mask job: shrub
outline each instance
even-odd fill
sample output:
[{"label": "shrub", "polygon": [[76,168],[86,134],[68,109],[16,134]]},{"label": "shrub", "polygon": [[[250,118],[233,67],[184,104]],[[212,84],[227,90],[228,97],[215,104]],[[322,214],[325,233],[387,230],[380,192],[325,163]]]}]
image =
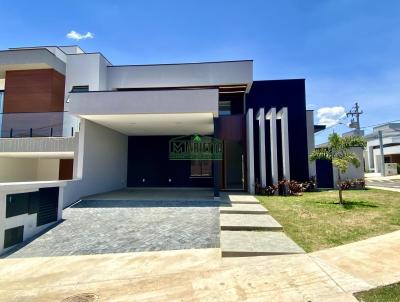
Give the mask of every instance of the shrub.
[{"label": "shrub", "polygon": [[309,192],[314,191],[316,187],[315,182],[315,178],[313,178],[308,181],[304,182],[300,182],[293,180],[288,180],[284,179],[279,181],[277,185],[272,185],[263,187],[257,182],[255,186],[255,193],[258,195],[264,195],[268,196],[275,195],[276,192],[278,192],[278,195],[283,196],[295,195],[299,195],[303,192]]},{"label": "shrub", "polygon": [[303,191],[306,192],[311,192],[316,190],[316,180],[315,176],[314,176],[310,178],[310,180],[303,183],[302,182]]},{"label": "shrub", "polygon": [[274,185],[266,186],[262,186],[260,183],[256,182],[255,187],[255,192],[257,195],[270,196],[275,195],[276,191],[278,190],[278,186]]},{"label": "shrub", "polygon": [[365,189],[365,179],[363,178],[358,178],[354,179],[348,179],[343,181],[339,184],[337,185],[343,190],[356,190]]}]

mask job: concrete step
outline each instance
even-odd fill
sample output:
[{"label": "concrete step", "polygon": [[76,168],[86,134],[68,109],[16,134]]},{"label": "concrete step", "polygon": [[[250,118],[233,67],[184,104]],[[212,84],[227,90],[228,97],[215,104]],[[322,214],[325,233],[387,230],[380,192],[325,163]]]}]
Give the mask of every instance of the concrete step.
[{"label": "concrete step", "polygon": [[274,231],[278,231],[282,230],[282,226],[270,215],[238,214],[220,214],[220,224],[221,230],[257,230]]},{"label": "concrete step", "polygon": [[220,213],[225,214],[268,214],[268,210],[261,205],[259,204],[246,204],[232,203],[234,204],[230,204],[222,205],[220,207]]},{"label": "concrete step", "polygon": [[252,204],[259,204],[259,202],[255,197],[251,195],[237,194],[224,194],[223,196],[222,194],[222,199],[227,201],[233,204],[235,203]]},{"label": "concrete step", "polygon": [[223,257],[235,257],[258,256],[276,255],[295,254],[304,253],[304,250],[299,247],[298,245],[282,232],[266,232],[244,231],[221,231],[220,238],[220,245]]}]

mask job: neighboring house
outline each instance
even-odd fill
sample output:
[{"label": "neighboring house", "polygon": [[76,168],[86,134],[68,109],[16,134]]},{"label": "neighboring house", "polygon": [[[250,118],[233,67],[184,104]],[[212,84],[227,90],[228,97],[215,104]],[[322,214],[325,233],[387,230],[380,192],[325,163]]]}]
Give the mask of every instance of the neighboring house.
[{"label": "neighboring house", "polygon": [[[62,209],[88,195],[129,187],[211,187],[218,198],[220,190],[243,190],[253,193],[256,181],[266,185],[285,178],[303,181],[315,175],[315,167],[307,158],[314,148],[313,112],[306,113],[305,79],[254,81],[252,60],[175,64],[137,65],[113,65],[100,53],[86,53],[77,46],[48,46],[11,49],[0,52],[0,89],[5,93],[0,93],[1,123],[0,156],[0,252],[46,228],[62,217]],[[202,146],[224,146],[218,161],[204,160],[171,160],[171,142],[185,141],[190,146],[195,140]],[[173,146],[173,152],[182,152],[184,144]],[[190,150],[182,156],[190,156],[194,151]]]},{"label": "neighboring house", "polygon": [[365,165],[365,170],[368,171],[378,173],[382,173],[382,164],[380,146],[379,138],[378,134],[382,130],[383,155],[385,164],[390,163],[395,163],[400,164],[400,123],[387,123],[373,128],[373,132],[365,136],[367,143],[367,147],[364,153]]},{"label": "neighboring house", "polygon": [[[337,170],[332,165],[330,161],[322,160],[317,160],[316,165],[317,185],[321,188],[336,188],[337,184],[338,177]],[[350,150],[356,154],[360,162],[360,166],[356,167],[350,164],[347,169],[346,173],[341,174],[342,180],[348,180],[355,179],[364,178],[363,153],[363,148],[359,147],[354,148]],[[342,137],[349,136],[363,136],[364,132],[361,130],[353,130],[342,134]],[[321,148],[326,147],[328,143],[323,143],[316,146],[315,148]]]}]

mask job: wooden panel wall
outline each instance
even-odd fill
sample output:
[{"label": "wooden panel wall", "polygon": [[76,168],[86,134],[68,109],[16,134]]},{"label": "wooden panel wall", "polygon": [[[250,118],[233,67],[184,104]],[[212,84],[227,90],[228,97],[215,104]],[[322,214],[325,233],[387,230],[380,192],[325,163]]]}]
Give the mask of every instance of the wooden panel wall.
[{"label": "wooden panel wall", "polygon": [[59,180],[69,180],[73,178],[73,159],[60,159],[59,168]]},{"label": "wooden panel wall", "polygon": [[29,70],[7,71],[6,74],[4,101],[4,113],[29,112],[59,112],[64,110],[64,98],[65,76],[52,69],[42,69],[38,70]]}]

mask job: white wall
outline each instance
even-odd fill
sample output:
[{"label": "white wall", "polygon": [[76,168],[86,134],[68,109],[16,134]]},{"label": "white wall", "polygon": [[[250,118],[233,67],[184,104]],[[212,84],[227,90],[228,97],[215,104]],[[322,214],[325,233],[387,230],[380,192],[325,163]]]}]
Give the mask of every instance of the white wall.
[{"label": "white wall", "polygon": [[229,85],[236,84],[251,84],[253,80],[253,61],[236,61],[234,62],[222,62],[191,64],[172,64],[150,65],[120,66],[113,66],[108,67],[108,89],[125,88],[146,88],[200,86]]},{"label": "white wall", "polygon": [[[374,167],[375,173],[382,173],[380,149],[378,148],[372,150],[372,156],[374,163]],[[396,145],[394,146],[384,147],[383,150],[384,157],[386,155],[396,154],[400,154],[400,145]]]},{"label": "white wall", "polygon": [[83,115],[101,115],[128,114],[191,113],[213,113],[216,117],[218,114],[218,89],[192,89],[190,90],[173,90],[151,91],[118,91],[81,93],[71,94],[70,100],[69,109],[72,114]]},{"label": "white wall", "polygon": [[[90,91],[96,91],[103,90],[107,88],[106,81],[106,77],[105,73],[107,61],[104,60],[101,55],[96,53],[97,54],[83,54],[67,55],[66,76],[65,95],[67,100],[70,91],[73,86],[81,86],[88,85]],[[65,105],[67,112],[68,110],[68,102]]]},{"label": "white wall", "polygon": [[0,159],[0,182],[8,182],[25,181],[29,181],[36,180],[37,174],[37,159],[15,158],[9,158],[5,157]]},{"label": "white wall", "polygon": [[[76,55],[67,55],[66,75],[65,96],[65,101],[70,98],[70,92],[73,86],[83,86],[88,85],[90,91],[94,91],[107,90],[107,68],[108,62],[99,54],[76,54]],[[63,136],[71,136],[71,129],[73,126],[74,131],[78,131],[79,123],[79,118],[73,117],[66,113],[64,116],[63,129]],[[69,111],[70,103],[66,102],[64,107],[65,111]]]},{"label": "white wall", "polygon": [[[363,148],[359,147],[356,147],[351,149],[352,152],[356,153],[357,156],[360,162],[360,166],[357,168],[351,164],[349,165],[346,173],[340,175],[342,180],[359,178],[363,178],[364,176],[363,152]],[[337,170],[334,166],[333,168],[333,172],[334,186],[336,189],[337,181]]]},{"label": "white wall", "polygon": [[[313,110],[307,110],[306,113],[307,134],[307,138],[308,156],[312,153],[315,148],[314,126],[314,114]],[[316,176],[316,165],[315,161],[310,161],[308,158],[309,166],[309,176],[310,178],[314,176]]]},{"label": "white wall", "polygon": [[101,91],[108,90],[108,81],[107,83],[108,77],[108,69],[107,67],[109,63],[108,62],[103,56],[100,56],[99,59],[99,85],[98,90],[103,90]]},{"label": "white wall", "polygon": [[24,225],[23,241],[24,241],[47,228],[57,222],[52,222],[41,226],[37,226],[37,214],[30,214],[26,213],[24,214],[6,218],[6,198],[7,194],[34,192],[39,190],[39,188],[54,187],[59,187],[58,211],[57,216],[57,221],[62,220],[63,190],[64,182],[47,182],[37,183],[33,182],[29,183],[14,184],[11,186],[0,186],[0,217],[2,217],[0,220],[0,254],[14,247],[11,247],[4,249],[4,230]]},{"label": "white wall", "polygon": [[50,51],[46,49],[42,48],[40,49],[24,49],[4,51],[0,52],[0,64],[2,67],[0,73],[0,78],[4,78],[5,74],[4,70],[15,70],[38,69],[43,69],[52,68],[56,70],[62,74],[65,74],[65,63],[61,59],[57,57]]},{"label": "white wall", "polygon": [[53,180],[58,180],[59,178],[59,166],[60,160],[58,159],[49,159],[39,158],[37,161],[37,176],[36,180],[40,181]]},{"label": "white wall", "polygon": [[34,181],[58,180],[59,176],[59,159],[30,158],[17,158],[5,157],[0,159],[0,182]]},{"label": "white wall", "polygon": [[[114,190],[126,187],[127,173],[127,165],[128,137],[110,129],[87,120],[82,120],[79,136],[79,150],[75,157],[77,164],[77,169],[82,171],[77,171],[77,175],[81,175],[81,179],[68,182],[67,186],[64,189],[64,207],[68,206],[82,197],[90,195]],[[78,156],[82,156],[82,161],[79,160]]]}]

